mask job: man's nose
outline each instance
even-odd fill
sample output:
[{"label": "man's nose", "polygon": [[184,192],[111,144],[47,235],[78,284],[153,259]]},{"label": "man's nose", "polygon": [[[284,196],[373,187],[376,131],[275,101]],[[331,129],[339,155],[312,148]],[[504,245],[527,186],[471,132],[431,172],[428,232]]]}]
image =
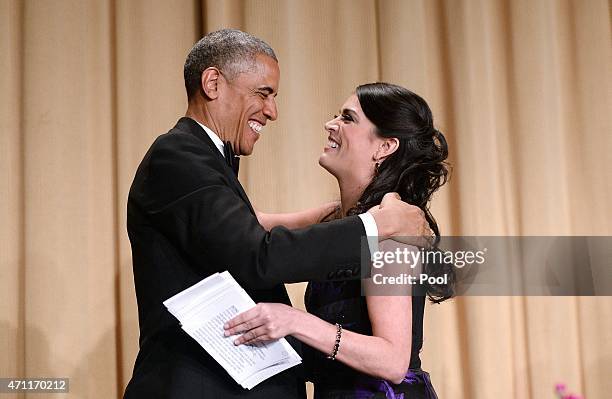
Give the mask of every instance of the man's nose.
[{"label": "man's nose", "polygon": [[269,120],[274,121],[277,119],[277,106],[274,97],[270,96],[264,105],[263,112],[264,114]]}]

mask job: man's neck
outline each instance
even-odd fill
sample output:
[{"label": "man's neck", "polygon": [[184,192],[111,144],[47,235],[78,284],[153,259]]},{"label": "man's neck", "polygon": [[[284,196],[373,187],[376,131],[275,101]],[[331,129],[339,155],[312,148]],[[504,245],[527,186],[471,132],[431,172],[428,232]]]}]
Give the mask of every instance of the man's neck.
[{"label": "man's neck", "polygon": [[210,124],[205,117],[199,116],[194,112],[190,112],[193,110],[189,108],[188,109],[185,116],[193,120],[201,126],[206,134],[209,136],[215,146],[219,150],[221,154],[225,156],[224,152],[224,148],[225,144],[216,131],[212,128]]},{"label": "man's neck", "polygon": [[218,127],[207,108],[207,107],[198,105],[200,104],[189,103],[185,116],[190,118],[209,128],[211,130],[224,142],[228,140],[222,136],[222,129],[219,129]]}]

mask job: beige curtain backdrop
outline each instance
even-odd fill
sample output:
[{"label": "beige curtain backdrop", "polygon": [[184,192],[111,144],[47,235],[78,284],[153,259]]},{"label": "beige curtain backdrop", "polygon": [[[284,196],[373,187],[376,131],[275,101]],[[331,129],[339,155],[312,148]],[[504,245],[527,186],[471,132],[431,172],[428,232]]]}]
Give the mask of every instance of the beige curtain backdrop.
[{"label": "beige curtain backdrop", "polygon": [[[294,211],[338,197],[336,182],[316,164],[326,138],[321,126],[359,83],[381,80],[402,84],[423,95],[432,107],[439,128],[448,136],[454,170],[451,182],[434,199],[433,210],[445,235],[612,235],[612,51],[610,2],[603,0],[527,0],[295,1],[0,0],[0,377],[70,377],[70,398],[119,398],[130,377],[138,345],[137,313],[125,216],[127,192],[138,163],[155,137],[169,129],[186,109],[181,69],[188,50],[204,33],[223,27],[237,27],[263,38],[276,49],[281,69],[278,121],[265,130],[253,156],[242,163],[241,179],[255,206],[266,211]],[[590,399],[608,398],[612,388],[612,298],[470,297],[426,308],[423,360],[441,398],[475,399],[508,398],[553,398],[553,384],[561,382]],[[304,284],[290,286],[295,305],[301,305]],[[26,395],[34,397],[66,397],[61,395]]]}]

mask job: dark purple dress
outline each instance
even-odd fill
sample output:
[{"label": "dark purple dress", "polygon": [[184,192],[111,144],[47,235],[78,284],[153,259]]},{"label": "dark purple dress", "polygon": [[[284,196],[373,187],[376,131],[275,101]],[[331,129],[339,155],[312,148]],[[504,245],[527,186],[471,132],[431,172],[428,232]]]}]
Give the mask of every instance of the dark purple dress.
[{"label": "dark purple dress", "polygon": [[[326,358],[327,355],[306,345],[303,346],[303,357],[308,379],[314,383],[316,399],[438,399],[427,372],[421,370],[421,362],[419,356],[423,339],[423,317],[425,300],[425,296],[412,296],[412,348],[409,369],[403,382],[397,385],[388,381],[369,376],[349,367],[338,361],[332,361]],[[360,334],[373,335],[367,309],[366,298],[361,295],[361,281],[343,281],[341,282],[317,282],[309,283],[305,295],[306,310],[331,324],[340,323],[343,328]]]}]

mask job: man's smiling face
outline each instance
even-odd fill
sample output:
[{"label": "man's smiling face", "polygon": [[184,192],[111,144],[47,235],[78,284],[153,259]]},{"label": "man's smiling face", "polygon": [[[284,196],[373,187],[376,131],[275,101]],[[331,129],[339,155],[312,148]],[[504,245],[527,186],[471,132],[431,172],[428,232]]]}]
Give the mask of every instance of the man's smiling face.
[{"label": "man's smiling face", "polygon": [[224,115],[221,128],[228,133],[225,137],[231,137],[234,152],[238,155],[250,155],[253,151],[254,146],[268,120],[273,121],[277,119],[277,108],[275,98],[277,94],[280,76],[280,72],[277,61],[266,55],[261,54],[256,57],[253,67],[236,75],[233,79],[228,81],[223,75],[220,79],[219,101]]}]

